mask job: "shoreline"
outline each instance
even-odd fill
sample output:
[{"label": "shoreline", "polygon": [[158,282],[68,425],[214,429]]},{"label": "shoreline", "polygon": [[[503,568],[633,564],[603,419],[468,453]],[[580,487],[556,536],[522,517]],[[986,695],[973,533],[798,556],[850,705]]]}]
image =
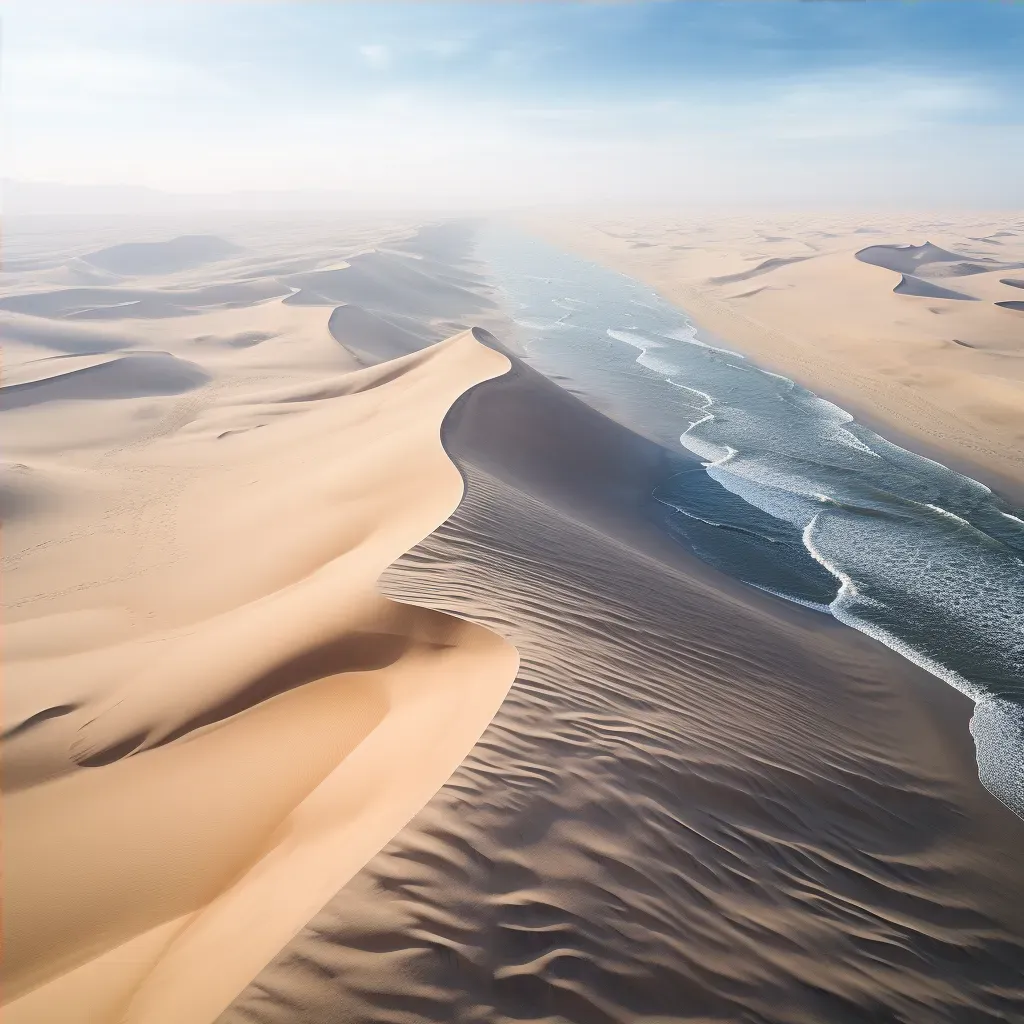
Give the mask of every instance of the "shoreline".
[{"label": "shoreline", "polygon": [[977,458],[967,454],[953,442],[945,444],[924,437],[873,407],[857,392],[844,390],[822,378],[804,374],[787,366],[783,361],[775,362],[765,353],[752,349],[736,337],[723,335],[711,327],[700,315],[681,305],[671,294],[655,288],[660,297],[680,309],[691,320],[702,337],[719,340],[725,346],[731,345],[754,365],[786,377],[818,397],[825,399],[851,415],[855,421],[887,440],[912,453],[931,460],[982,484],[1009,503],[1024,509],[1024,467],[1019,478],[1015,478]]},{"label": "shoreline", "polygon": [[[858,493],[870,505],[874,486],[923,503],[918,507],[927,521],[928,509],[943,505],[980,524],[987,513],[999,521],[998,507],[1013,512],[1016,507],[1005,505],[987,484],[977,485],[975,476],[962,476],[962,463],[951,470],[949,458],[914,455],[921,448],[905,435],[896,435],[904,443],[899,456],[896,444],[884,439],[896,433],[887,429],[876,438],[867,430],[850,425],[872,449],[857,445],[866,452],[883,455],[876,476],[870,458],[853,464],[844,460],[843,451],[830,448],[827,433],[810,444],[798,428],[806,415],[815,424],[821,416],[829,426],[851,420],[857,415],[828,402],[790,382],[790,378],[760,368],[765,360],[754,354],[748,363],[743,358],[708,354],[709,362],[690,359],[695,350],[688,345],[674,346],[660,337],[676,337],[708,349],[736,352],[735,336],[708,332],[703,321],[693,315],[694,303],[679,309],[636,281],[535,241],[512,237],[504,249],[500,240],[486,247],[498,276],[509,275],[512,300],[536,321],[549,354],[538,358],[555,380],[564,378],[596,408],[616,405],[603,397],[616,391],[609,381],[623,379],[622,395],[632,395],[637,388],[631,376],[639,363],[663,382],[690,392],[683,407],[680,390],[664,395],[648,388],[642,407],[628,397],[619,411],[619,421],[643,432],[667,450],[691,451],[717,465],[750,448],[755,454],[765,446],[764,438],[778,438],[782,475],[795,474],[796,495],[818,491],[856,503]],[[803,545],[814,560],[827,568],[830,578],[814,567],[821,576],[787,587],[773,581],[790,578],[786,556],[767,555],[764,566],[741,547],[738,556],[730,540],[717,541],[700,535],[693,543],[706,561],[723,569],[731,578],[770,592],[777,586],[784,592],[775,595],[785,601],[787,593],[799,595],[786,604],[804,605],[803,597],[824,603],[811,606],[820,613],[828,603],[832,617],[872,637],[901,658],[933,674],[946,685],[964,689],[976,699],[976,773],[995,796],[1021,816],[1022,806],[1013,770],[1005,780],[997,781],[993,766],[1005,762],[1009,750],[1016,750],[1016,742],[1008,738],[995,749],[993,738],[1002,732],[992,725],[996,681],[1014,676],[1013,653],[1017,648],[1011,631],[992,638],[991,661],[965,662],[962,647],[945,645],[943,624],[951,608],[950,601],[933,601],[928,595],[941,584],[945,555],[937,556],[935,571],[929,557],[923,608],[936,618],[923,631],[916,628],[904,600],[912,590],[909,578],[879,605],[879,621],[854,609],[857,590],[846,570],[868,589],[885,578],[884,556],[860,577],[852,567],[857,565],[853,533],[835,551],[843,556],[830,565],[809,543],[810,529],[818,519],[810,520],[793,520],[804,527]],[[952,564],[961,565],[964,585],[951,600],[956,606],[965,598],[969,604],[955,611],[986,637],[990,619],[986,611],[974,609],[971,596],[993,579],[1002,579],[1001,569],[989,565],[975,550],[961,564],[951,552]],[[718,525],[698,487],[696,497],[677,496],[679,511],[696,520]],[[688,434],[714,416],[715,401],[699,389],[725,396],[724,425],[714,434],[715,424],[708,426],[709,438],[692,442]],[[866,494],[850,483],[852,498],[827,472],[834,466],[848,466],[864,475]],[[556,328],[564,319],[552,306],[567,309],[587,306],[587,301],[593,301],[592,315],[582,315],[569,324],[577,329],[567,335],[562,332],[545,333],[544,323]],[[923,544],[913,530],[927,527],[926,521],[917,522],[887,539],[881,551],[898,552],[901,543]],[[979,518],[959,507],[957,495],[965,489],[980,506],[971,505]],[[754,434],[745,414],[744,387],[754,387],[750,395],[753,421],[760,431]],[[763,505],[756,497],[746,501],[782,519],[793,513],[775,513],[776,504]],[[679,409],[684,408],[686,421],[697,421],[680,436]],[[941,530],[928,535],[929,543],[945,544]],[[760,480],[761,465],[757,461],[747,475]],[[1013,547],[1016,541],[997,532],[993,535]],[[603,329],[608,323],[632,325],[619,330]],[[605,334],[629,347],[625,350],[607,341]],[[1007,571],[1012,574],[1019,561],[1011,557]],[[836,580],[845,583],[836,602]],[[779,483],[787,496],[794,483]],[[792,583],[801,576],[794,562]],[[725,525],[733,522],[728,511],[723,511]],[[831,479],[840,489],[834,492],[826,482]],[[784,439],[795,433],[794,448]],[[602,367],[601,372],[587,370],[591,364]],[[733,425],[732,409],[741,409]],[[999,546],[1006,558],[1015,553]],[[648,344],[657,355],[647,358]],[[951,544],[962,545],[965,535]],[[775,538],[770,529],[765,539]],[[636,306],[646,307],[642,316]],[[787,552],[785,547],[768,550]],[[795,469],[786,459],[795,460]],[[1012,764],[1018,755],[1009,755]]]},{"label": "shoreline", "polygon": [[[1024,447],[1019,454],[1011,447],[958,418],[954,411],[940,405],[928,391],[889,378],[877,363],[878,356],[865,347],[863,365],[853,367],[844,351],[832,353],[827,342],[812,343],[782,325],[765,323],[713,291],[710,282],[702,288],[692,267],[685,277],[653,260],[652,249],[625,249],[604,232],[580,223],[547,225],[527,222],[523,229],[558,246],[643,283],[689,318],[707,341],[735,349],[760,368],[782,375],[844,410],[862,424],[893,443],[980,482],[1008,502],[1024,508]],[[851,274],[875,271],[879,268],[857,262],[849,269]],[[791,282],[799,280],[800,267],[786,267],[771,273],[789,272]],[[891,299],[886,279],[878,282],[881,302]],[[834,325],[825,320],[818,329],[822,338],[830,335]],[[906,303],[918,301],[896,295]],[[1024,432],[1024,415],[1019,428]]]}]

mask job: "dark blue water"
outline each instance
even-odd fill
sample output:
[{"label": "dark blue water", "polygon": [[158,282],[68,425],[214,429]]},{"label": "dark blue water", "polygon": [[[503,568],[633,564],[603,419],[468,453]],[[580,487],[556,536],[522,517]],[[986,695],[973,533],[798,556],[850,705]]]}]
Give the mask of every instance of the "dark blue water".
[{"label": "dark blue water", "polygon": [[1024,814],[1024,512],[1007,504],[980,483],[885,440],[833,404],[701,336],[687,316],[640,283],[534,240],[495,229],[482,234],[478,255],[487,262],[515,318],[528,359],[555,380],[640,433],[694,454],[694,468],[664,483],[654,496],[668,508],[672,533],[704,560],[746,583],[826,613],[876,639],[972,698],[976,706],[971,725],[982,783],[1015,813]]}]

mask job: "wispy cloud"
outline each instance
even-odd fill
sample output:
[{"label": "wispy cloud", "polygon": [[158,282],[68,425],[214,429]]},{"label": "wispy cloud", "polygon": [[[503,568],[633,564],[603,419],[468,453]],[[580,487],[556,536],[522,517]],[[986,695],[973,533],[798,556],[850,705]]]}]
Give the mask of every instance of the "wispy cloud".
[{"label": "wispy cloud", "polygon": [[392,48],[386,45],[374,43],[376,44],[365,44],[358,47],[358,51],[367,65],[374,70],[386,70],[392,67],[393,59]]},{"label": "wispy cloud", "polygon": [[760,131],[786,139],[881,138],[953,122],[971,114],[995,109],[999,99],[984,85],[969,78],[894,73],[866,67],[858,72],[828,75],[814,75],[778,89],[759,104],[763,118]]},{"label": "wispy cloud", "polygon": [[[850,191],[869,173],[912,194],[923,185],[976,188],[975,163],[985,162],[989,182],[1002,181],[1002,203],[1024,200],[1014,163],[1024,150],[1024,74],[1010,56],[1013,23],[1024,27],[1024,6],[971,5],[970,11],[953,1],[940,5],[824,4],[752,5],[738,32],[732,5],[645,3],[587,8],[572,4],[407,5],[369,4],[257,4],[243,26],[220,5],[74,5],[58,20],[29,3],[6,15],[2,97],[5,109],[6,173],[17,177],[142,183],[169,189],[344,188],[377,200],[434,196],[551,200],[710,195],[826,194],[845,173]],[[971,23],[999,18],[997,29],[962,32],[968,14]],[[881,19],[903,29],[869,31]],[[339,60],[337,39],[352,40]]]}]

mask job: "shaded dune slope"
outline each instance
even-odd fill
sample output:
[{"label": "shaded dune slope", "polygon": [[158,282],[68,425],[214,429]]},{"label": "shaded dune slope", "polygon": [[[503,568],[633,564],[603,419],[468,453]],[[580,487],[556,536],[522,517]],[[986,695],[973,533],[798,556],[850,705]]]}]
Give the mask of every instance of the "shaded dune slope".
[{"label": "shaded dune slope", "polygon": [[359,360],[366,365],[406,355],[423,348],[423,338],[372,314],[354,303],[339,306],[331,313],[328,324],[329,333]]},{"label": "shaded dune slope", "polygon": [[465,394],[444,420],[443,443],[465,476],[466,494],[455,515],[384,574],[387,595],[471,619],[505,636],[521,653],[517,681],[486,732],[446,786],[297,936],[220,1017],[221,1024],[551,1020],[599,1024],[642,1019],[771,1022],[976,1022],[1012,1019],[1024,1012],[1024,913],[1017,898],[1022,826],[976,783],[970,745],[960,734],[967,701],[863,636],[800,609],[783,608],[719,576],[665,540],[648,509],[651,485],[673,460],[661,448],[608,421],[513,358],[513,370]]},{"label": "shaded dune slope", "polygon": [[165,241],[124,243],[105,248],[82,256],[82,261],[101,270],[118,275],[142,275],[171,273],[199,266],[235,255],[241,251],[238,247],[223,239],[210,235],[192,235],[178,237]]},{"label": "shaded dune slope", "polygon": [[163,352],[134,352],[98,364],[22,383],[6,385],[0,389],[0,411],[48,402],[71,400],[96,400],[180,394],[201,386],[211,378],[199,365]]},{"label": "shaded dune slope", "polygon": [[[926,241],[921,245],[877,245],[867,247],[856,252],[855,257],[860,261],[888,269],[901,274],[914,274],[923,266],[936,263],[958,263],[966,259],[963,255],[951,252]],[[993,267],[999,266],[993,262]]]},{"label": "shaded dune slope", "polygon": [[57,324],[26,315],[5,314],[0,322],[0,330],[7,341],[15,340],[38,346],[43,349],[68,354],[89,354],[106,352],[131,347],[134,342],[132,338],[111,333],[100,325],[64,322]]},{"label": "shaded dune slope", "polygon": [[[382,570],[452,513],[464,483],[440,443],[440,424],[449,406],[468,386],[508,368],[505,359],[464,334],[407,358],[339,376],[329,394],[278,398],[291,408],[261,430],[233,439],[231,450],[193,490],[187,503],[164,502],[186,550],[156,571],[159,624],[110,642],[90,638],[79,651],[32,654],[75,617],[69,612],[9,623],[3,757],[5,792],[5,902],[4,1019],[14,1024],[199,1021],[212,1019],[297,930],[443,783],[491,719],[516,671],[517,653],[504,639],[467,621],[388,599],[375,586]],[[17,465],[4,495],[23,507],[59,484]],[[84,604],[77,614],[101,617],[107,606]]]},{"label": "shaded dune slope", "polygon": [[780,267],[804,261],[813,257],[805,256],[797,256],[793,257],[778,257],[765,260],[752,269],[738,273],[709,278],[712,283],[720,284],[739,283],[769,272]]},{"label": "shaded dune slope", "polygon": [[371,311],[384,311],[393,314],[427,317],[446,316],[454,307],[469,312],[492,308],[492,301],[467,289],[466,282],[459,274],[420,264],[426,258],[416,259],[388,252],[375,251],[348,258],[344,267],[314,271],[283,278],[284,283],[297,290],[284,301],[294,305],[336,305],[340,303],[355,303]]},{"label": "shaded dune slope", "polygon": [[931,283],[909,274],[903,274],[899,283],[894,287],[893,291],[898,294],[910,295],[929,298],[976,301],[975,297]]},{"label": "shaded dune slope", "polygon": [[244,306],[286,294],[287,287],[269,279],[231,282],[187,290],[151,290],[99,287],[70,288],[8,296],[0,299],[0,309],[34,316],[61,319],[93,319],[97,320],[158,318],[184,315],[197,310],[213,307],[230,308]]}]

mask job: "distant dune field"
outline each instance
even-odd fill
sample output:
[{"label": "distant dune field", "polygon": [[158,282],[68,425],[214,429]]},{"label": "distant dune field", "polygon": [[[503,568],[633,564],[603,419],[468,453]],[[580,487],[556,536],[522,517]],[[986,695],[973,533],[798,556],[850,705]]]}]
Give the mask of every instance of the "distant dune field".
[{"label": "distant dune field", "polygon": [[989,481],[1019,496],[1024,493],[1024,331],[1012,282],[1024,265],[1024,223],[1018,215],[958,214],[801,214],[683,215],[669,210],[661,216],[605,217],[530,221],[531,229],[650,283],[670,300],[675,299],[703,325],[752,357],[838,403],[869,424],[912,439],[940,459],[967,471],[981,466]]}]

